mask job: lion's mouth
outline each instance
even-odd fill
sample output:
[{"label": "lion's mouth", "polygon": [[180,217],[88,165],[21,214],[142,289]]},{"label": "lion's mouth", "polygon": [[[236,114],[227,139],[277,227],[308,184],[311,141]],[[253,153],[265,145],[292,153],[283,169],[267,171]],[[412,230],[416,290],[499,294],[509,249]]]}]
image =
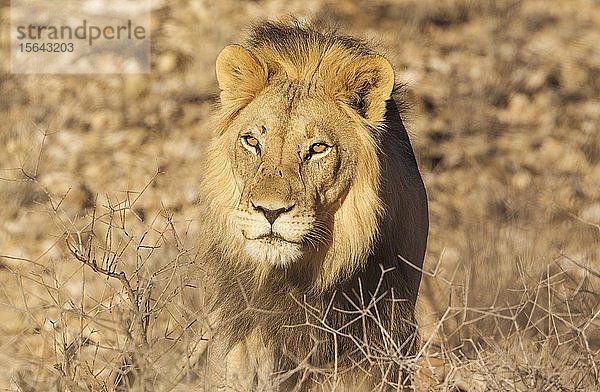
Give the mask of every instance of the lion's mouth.
[{"label": "lion's mouth", "polygon": [[259,235],[260,236],[252,237],[248,236],[246,232],[242,231],[243,236],[248,240],[253,240],[262,242],[268,244],[276,244],[287,243],[299,245],[301,244],[298,242],[289,240],[285,238],[280,234],[271,232],[271,233]]},{"label": "lion's mouth", "polygon": [[273,232],[251,236],[246,232],[242,231],[243,235],[246,240],[245,249],[248,255],[253,259],[257,261],[280,266],[286,265],[295,261],[302,257],[303,253],[303,247],[301,243],[287,239],[279,233]]}]

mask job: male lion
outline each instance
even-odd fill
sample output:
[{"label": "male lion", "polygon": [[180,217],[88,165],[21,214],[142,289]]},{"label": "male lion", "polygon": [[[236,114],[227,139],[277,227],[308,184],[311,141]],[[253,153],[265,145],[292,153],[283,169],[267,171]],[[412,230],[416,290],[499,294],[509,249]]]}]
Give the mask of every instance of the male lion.
[{"label": "male lion", "polygon": [[222,50],[215,64],[221,94],[214,139],[208,150],[205,177],[201,185],[204,201],[206,233],[200,244],[216,287],[211,307],[214,333],[207,352],[210,391],[219,387],[229,390],[384,390],[406,384],[402,358],[415,352],[417,338],[414,309],[428,232],[427,198],[408,137],[393,99],[394,73],[390,63],[357,39],[300,25],[269,22],[254,27],[245,46],[231,45]]}]

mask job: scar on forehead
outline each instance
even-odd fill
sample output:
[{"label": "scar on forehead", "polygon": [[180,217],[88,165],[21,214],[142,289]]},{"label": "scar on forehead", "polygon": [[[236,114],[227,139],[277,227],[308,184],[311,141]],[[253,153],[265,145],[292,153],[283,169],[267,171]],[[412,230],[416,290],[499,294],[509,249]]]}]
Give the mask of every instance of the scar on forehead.
[{"label": "scar on forehead", "polygon": [[314,137],[315,133],[315,130],[313,125],[311,124],[309,124],[305,126],[305,134],[306,138],[310,139]]},{"label": "scar on forehead", "polygon": [[265,134],[267,130],[265,126],[263,125],[257,125],[256,127],[259,131],[261,135],[264,135]]}]

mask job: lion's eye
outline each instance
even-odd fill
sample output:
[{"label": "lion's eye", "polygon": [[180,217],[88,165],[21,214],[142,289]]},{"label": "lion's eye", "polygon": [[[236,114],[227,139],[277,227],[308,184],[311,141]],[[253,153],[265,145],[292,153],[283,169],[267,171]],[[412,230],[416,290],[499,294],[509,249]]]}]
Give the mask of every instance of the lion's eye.
[{"label": "lion's eye", "polygon": [[310,146],[308,156],[308,158],[314,157],[323,156],[332,148],[326,144],[322,143],[314,143],[314,144]]},{"label": "lion's eye", "polygon": [[258,139],[250,135],[246,135],[241,138],[242,144],[246,149],[254,153],[254,154],[258,154],[260,147],[260,143]]}]

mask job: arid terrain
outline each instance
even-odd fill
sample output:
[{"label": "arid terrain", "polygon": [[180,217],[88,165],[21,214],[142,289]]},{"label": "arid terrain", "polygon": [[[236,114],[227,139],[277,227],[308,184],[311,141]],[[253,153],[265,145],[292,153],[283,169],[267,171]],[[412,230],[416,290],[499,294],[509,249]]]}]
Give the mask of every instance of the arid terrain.
[{"label": "arid terrain", "polygon": [[187,390],[201,381],[193,379],[194,355],[203,330],[202,273],[195,266],[194,239],[203,234],[195,219],[199,211],[197,185],[202,172],[199,160],[211,134],[210,115],[218,94],[213,61],[223,46],[240,40],[251,21],[290,16],[329,25],[372,42],[393,63],[399,83],[405,84],[407,108],[405,119],[428,191],[431,221],[428,252],[418,305],[423,347],[414,370],[428,358],[434,367],[419,370],[435,390],[504,391],[597,391],[600,386],[600,2],[596,0],[422,0],[359,0],[152,1],[152,73],[145,75],[15,75],[9,71],[9,1],[0,0],[0,367],[0,390],[15,391]]}]

